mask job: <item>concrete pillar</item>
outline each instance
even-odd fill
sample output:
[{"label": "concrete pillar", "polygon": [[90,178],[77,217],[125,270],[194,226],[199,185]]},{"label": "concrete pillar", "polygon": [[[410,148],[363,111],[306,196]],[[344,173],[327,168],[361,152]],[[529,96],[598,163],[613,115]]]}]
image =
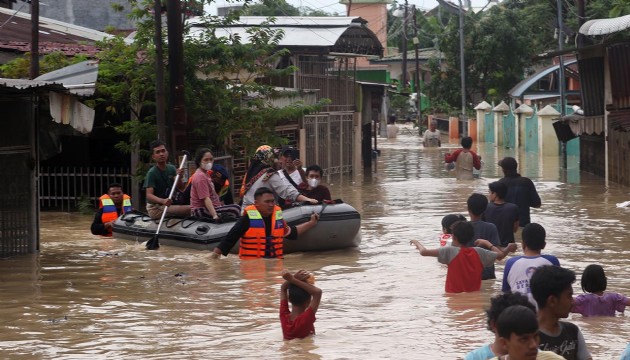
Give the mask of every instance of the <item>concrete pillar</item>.
[{"label": "concrete pillar", "polygon": [[517,133],[515,147],[517,149],[520,147],[524,147],[526,138],[527,140],[526,127],[526,118],[533,115],[533,109],[526,104],[522,104],[515,110],[516,118],[516,127]]},{"label": "concrete pillar", "polygon": [[450,117],[449,120],[449,143],[452,143],[457,144],[460,142],[459,137],[459,118],[457,117]]},{"label": "concrete pillar", "polygon": [[548,105],[538,112],[538,127],[539,153],[542,155],[551,155],[555,156],[559,155],[559,143],[552,124],[560,115],[560,114],[555,108],[550,105]]},{"label": "concrete pillar", "polygon": [[503,101],[493,109],[494,114],[495,138],[495,145],[499,147],[500,146],[504,146],[503,131],[503,118],[506,113],[510,110],[509,106]]},{"label": "concrete pillar", "polygon": [[[492,109],[491,105],[484,101],[480,102],[474,109],[476,112],[476,130],[477,136],[476,140],[479,142],[485,142],[485,114]],[[472,135],[472,130],[471,133]]]}]

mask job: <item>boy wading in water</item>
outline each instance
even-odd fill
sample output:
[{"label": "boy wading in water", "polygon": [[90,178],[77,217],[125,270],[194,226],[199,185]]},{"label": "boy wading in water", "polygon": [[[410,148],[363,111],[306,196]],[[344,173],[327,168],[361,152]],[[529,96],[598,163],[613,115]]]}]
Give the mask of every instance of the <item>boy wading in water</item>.
[{"label": "boy wading in water", "polygon": [[515,305],[507,308],[500,314],[497,320],[497,330],[499,337],[499,341],[507,354],[492,358],[492,360],[551,360],[562,359],[564,358],[552,352],[538,350],[540,340],[536,315],[531,309],[522,305]]},{"label": "boy wading in water", "polygon": [[[322,294],[322,290],[315,286],[313,276],[304,270],[299,271],[293,275],[285,268],[282,272],[282,276],[285,280],[281,287],[280,320],[284,339],[289,340],[297,338],[304,338],[309,336],[315,334],[314,323],[316,320],[315,315],[318,309]],[[289,310],[288,302],[292,304],[291,310]]]},{"label": "boy wading in water", "polygon": [[588,360],[592,358],[588,350],[583,336],[578,326],[559,319],[567,318],[573,303],[573,292],[572,285],[575,280],[575,273],[567,269],[552,265],[546,265],[538,268],[531,277],[530,284],[531,292],[538,305],[538,314],[540,342],[539,349],[551,351],[569,360]]},{"label": "boy wading in water", "polygon": [[500,249],[493,245],[488,240],[480,239],[475,242],[476,247],[466,247],[466,244],[472,241],[474,233],[474,227],[468,222],[460,221],[452,224],[452,246],[444,246],[437,249],[427,249],[418,240],[412,240],[410,244],[415,245],[422,256],[432,256],[438,258],[438,262],[448,265],[445,289],[447,293],[471,292],[480,290],[482,274],[483,268],[494,263],[495,260],[501,260],[510,252],[516,250],[516,244],[511,244],[504,249]]}]

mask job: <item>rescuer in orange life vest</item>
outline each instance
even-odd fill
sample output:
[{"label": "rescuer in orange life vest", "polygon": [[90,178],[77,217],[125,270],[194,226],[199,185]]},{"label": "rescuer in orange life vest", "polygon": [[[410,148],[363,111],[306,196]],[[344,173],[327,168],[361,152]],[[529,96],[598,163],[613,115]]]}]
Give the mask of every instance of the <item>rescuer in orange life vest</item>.
[{"label": "rescuer in orange life vest", "polygon": [[227,256],[230,250],[240,238],[239,258],[243,259],[254,258],[283,258],[283,241],[285,237],[294,241],[298,236],[316,225],[319,218],[318,214],[313,213],[309,221],[296,226],[290,226],[283,220],[281,208],[276,205],[273,191],[265,186],[255,190],[254,199],[254,204],[246,207],[243,214],[229,232],[226,237],[213,251],[212,257],[217,258],[222,254]]},{"label": "rescuer in orange life vest", "polygon": [[114,222],[121,214],[132,211],[131,199],[128,195],[123,193],[122,185],[115,183],[111,183],[108,188],[108,193],[101,196],[99,200],[99,209],[96,214],[91,227],[91,234],[105,236],[112,236],[112,226]]}]

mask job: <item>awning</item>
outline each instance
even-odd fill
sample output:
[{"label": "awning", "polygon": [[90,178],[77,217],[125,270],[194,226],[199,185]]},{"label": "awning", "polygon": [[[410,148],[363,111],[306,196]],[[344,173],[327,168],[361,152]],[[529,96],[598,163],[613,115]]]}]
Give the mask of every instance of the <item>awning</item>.
[{"label": "awning", "polygon": [[[283,32],[283,36],[278,42],[278,47],[285,48],[293,51],[298,50],[328,54],[334,54],[338,56],[354,56],[358,57],[369,56],[381,57],[384,49],[377,37],[367,26],[365,20],[359,17],[285,17],[281,16],[275,17],[273,22],[268,22],[268,17],[256,16],[241,16],[237,22],[212,29],[217,37],[239,36],[244,44],[249,42],[251,36],[250,29],[265,26],[273,30],[279,30]],[[190,25],[190,31],[186,36],[190,38],[200,38],[208,29],[200,18],[192,18],[186,23]]]},{"label": "awning", "polygon": [[630,28],[630,15],[626,15],[621,17],[605,19],[598,19],[590,20],[584,23],[579,29],[579,33],[589,36],[596,36],[605,35],[621,31]]}]

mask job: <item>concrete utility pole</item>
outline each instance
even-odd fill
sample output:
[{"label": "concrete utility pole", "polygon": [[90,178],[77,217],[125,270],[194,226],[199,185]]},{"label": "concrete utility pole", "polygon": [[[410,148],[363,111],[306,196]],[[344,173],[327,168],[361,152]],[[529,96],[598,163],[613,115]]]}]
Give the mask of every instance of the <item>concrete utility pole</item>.
[{"label": "concrete utility pole", "polygon": [[162,8],[162,4],[161,0],[155,0],[154,5],[154,41],[156,49],[156,59],[155,63],[156,79],[155,84],[156,90],[156,120],[158,131],[158,139],[165,141],[169,141],[167,136],[166,115],[164,91],[164,72],[163,53],[162,30],[162,18],[161,14]]},{"label": "concrete utility pole", "polygon": [[462,121],[466,130],[463,135],[467,135],[468,129],[466,119],[466,99],[465,70],[464,47],[464,9],[462,4],[462,0],[459,0],[459,32],[460,40],[459,44],[460,50],[460,68],[461,90],[461,103]]},{"label": "concrete utility pole", "polygon": [[[170,80],[169,89],[170,93],[169,100],[169,119],[167,127],[170,137],[170,146],[173,151],[177,151],[176,137],[176,133],[184,129],[186,125],[186,119],[184,91],[184,75],[183,52],[183,28],[181,0],[168,0],[167,5],[167,13],[169,56],[169,70]],[[177,125],[177,131],[174,130]]]},{"label": "concrete utility pole", "polygon": [[407,32],[408,10],[408,0],[405,0],[404,10],[403,27],[403,37],[402,60],[402,91],[404,92],[406,88],[407,84]]},{"label": "concrete utility pole", "polygon": [[30,66],[29,73],[31,80],[39,76],[39,10],[39,0],[31,0],[31,43]]},{"label": "concrete utility pole", "polygon": [[414,81],[416,85],[416,89],[417,97],[416,96],[417,105],[418,127],[420,132],[422,132],[422,120],[421,97],[422,99],[421,90],[421,81],[419,61],[419,49],[418,28],[416,14],[416,9],[415,5],[412,5],[413,21],[414,31],[414,35],[413,42],[415,46],[415,77]]},{"label": "concrete utility pole", "polygon": [[[557,0],[557,15],[558,37],[558,49],[560,53],[559,58],[558,81],[558,87],[560,99],[559,104],[560,102],[559,108],[560,116],[561,120],[566,115],[565,108],[565,89],[564,66],[564,61],[563,56],[561,53],[563,49],[563,42],[564,38],[563,33],[562,2],[561,0]],[[567,168],[567,154],[566,141],[562,141],[561,144],[562,167],[565,169]]]}]

